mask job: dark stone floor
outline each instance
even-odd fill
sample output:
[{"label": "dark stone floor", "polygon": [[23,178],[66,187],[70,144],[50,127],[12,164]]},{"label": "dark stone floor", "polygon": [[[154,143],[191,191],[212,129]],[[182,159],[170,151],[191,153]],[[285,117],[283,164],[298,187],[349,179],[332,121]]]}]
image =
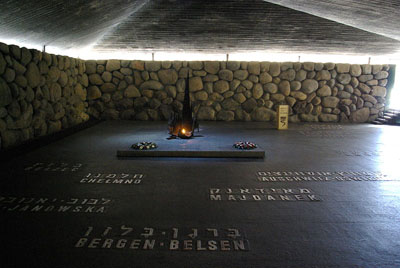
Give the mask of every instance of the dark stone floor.
[{"label": "dark stone floor", "polygon": [[[1,267],[231,267],[250,268],[273,267],[400,267],[400,174],[397,169],[400,163],[400,128],[393,126],[315,124],[291,125],[288,131],[276,131],[272,125],[264,123],[205,123],[201,125],[201,137],[191,140],[167,140],[166,125],[162,123],[114,122],[102,123],[9,161],[1,163],[0,176],[0,205],[2,250]],[[116,151],[129,148],[133,142],[148,141],[188,148],[204,143],[209,147],[230,145],[239,140],[248,140],[256,143],[266,151],[265,159],[191,158],[116,158]]]}]

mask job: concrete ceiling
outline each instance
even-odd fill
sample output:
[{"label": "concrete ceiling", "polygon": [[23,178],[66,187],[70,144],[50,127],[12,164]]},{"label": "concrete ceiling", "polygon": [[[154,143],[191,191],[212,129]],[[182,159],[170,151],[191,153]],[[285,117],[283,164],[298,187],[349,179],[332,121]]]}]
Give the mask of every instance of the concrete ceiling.
[{"label": "concrete ceiling", "polygon": [[399,40],[400,40],[400,31],[398,26],[400,25],[400,1],[396,0],[326,0],[267,0],[267,2],[277,4],[303,12],[324,18],[364,30],[369,32]]},{"label": "concrete ceiling", "polygon": [[93,52],[107,52],[120,51],[124,52],[147,51],[195,51],[225,53],[236,51],[291,52],[300,53],[335,53],[359,55],[382,55],[393,54],[400,50],[400,12],[398,0],[331,0],[251,0],[247,1],[231,0],[73,0],[66,1],[52,0],[1,0],[0,5],[0,41],[12,40],[21,44],[56,47],[60,50],[91,48]]},{"label": "concrete ceiling", "polygon": [[0,39],[9,40],[14,40],[24,43],[42,46],[44,45],[57,47],[61,49],[82,48],[96,43],[108,32],[113,30],[116,26],[138,10],[149,1],[133,0],[69,0],[65,1],[55,0],[0,0]]}]

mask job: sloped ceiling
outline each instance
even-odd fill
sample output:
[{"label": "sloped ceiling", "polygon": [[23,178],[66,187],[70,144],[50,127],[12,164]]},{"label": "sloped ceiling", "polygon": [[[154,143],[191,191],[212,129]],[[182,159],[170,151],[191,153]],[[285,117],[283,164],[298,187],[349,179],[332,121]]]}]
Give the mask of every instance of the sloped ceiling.
[{"label": "sloped ceiling", "polygon": [[333,0],[267,0],[267,2],[277,4],[303,12],[331,20],[367,31],[395,39],[400,40],[400,33],[399,29],[400,21],[400,1],[396,0]]},{"label": "sloped ceiling", "polygon": [[94,44],[105,34],[110,31],[130,15],[144,6],[148,1],[134,0],[70,0],[65,1],[55,0],[0,0],[0,39],[9,40],[16,40],[22,43],[30,43],[34,45],[41,45],[54,46],[62,49],[79,48]]},{"label": "sloped ceiling", "polygon": [[241,1],[237,0],[73,0],[66,1],[51,0],[1,0],[0,5],[0,41],[14,40],[24,44],[53,46],[61,50],[91,48],[92,51],[103,52],[121,51],[125,52],[148,51],[195,51],[225,53],[237,51],[291,52],[312,53],[337,53],[359,55],[384,55],[396,53],[400,48],[400,31],[397,26],[400,22],[399,5],[397,0],[367,0],[363,1],[349,0],[270,0],[266,1],[258,0]]}]

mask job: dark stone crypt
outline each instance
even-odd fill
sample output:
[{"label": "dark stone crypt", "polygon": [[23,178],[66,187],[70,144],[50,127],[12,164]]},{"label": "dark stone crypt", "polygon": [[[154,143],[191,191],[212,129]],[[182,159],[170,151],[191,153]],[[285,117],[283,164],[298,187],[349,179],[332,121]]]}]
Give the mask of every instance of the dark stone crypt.
[{"label": "dark stone crypt", "polygon": [[214,268],[315,267],[400,267],[400,173],[396,170],[399,163],[399,92],[396,85],[396,62],[400,61],[399,4],[395,1],[377,1],[256,0],[186,1],[174,0],[9,1],[0,2],[0,206],[2,249],[1,267],[206,267]]}]

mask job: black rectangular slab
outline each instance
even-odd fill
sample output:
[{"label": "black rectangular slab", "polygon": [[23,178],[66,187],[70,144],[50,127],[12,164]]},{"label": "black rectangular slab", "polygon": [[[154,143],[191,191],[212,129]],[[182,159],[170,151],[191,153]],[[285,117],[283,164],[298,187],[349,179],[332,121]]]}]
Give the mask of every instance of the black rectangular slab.
[{"label": "black rectangular slab", "polygon": [[265,154],[265,151],[261,149],[245,150],[151,150],[147,151],[143,150],[135,150],[132,149],[128,150],[117,150],[117,157],[183,157],[206,158],[264,158]]}]

